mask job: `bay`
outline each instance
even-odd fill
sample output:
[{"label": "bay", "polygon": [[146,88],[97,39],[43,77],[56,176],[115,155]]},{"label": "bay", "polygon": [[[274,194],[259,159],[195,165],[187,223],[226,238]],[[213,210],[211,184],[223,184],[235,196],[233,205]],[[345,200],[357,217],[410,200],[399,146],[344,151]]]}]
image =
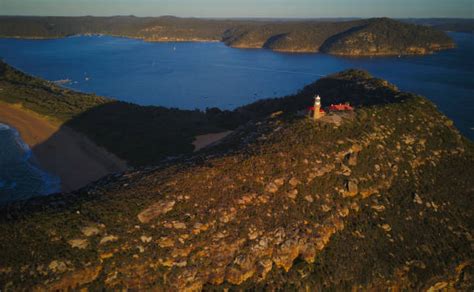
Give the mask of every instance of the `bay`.
[{"label": "bay", "polygon": [[232,109],[265,98],[282,96],[294,93],[306,85],[326,75],[350,68],[365,69],[375,76],[386,79],[395,84],[401,89],[426,96],[438,105],[439,109],[449,116],[466,136],[474,139],[474,34],[449,33],[457,44],[457,48],[426,56],[361,58],[344,58],[321,54],[296,54],[280,53],[259,49],[234,49],[217,42],[207,43],[194,43],[190,42],[176,43],[145,42],[141,40],[107,36],[75,36],[66,38],[45,40],[0,39],[0,56],[8,63],[28,73],[53,81],[70,80],[65,86],[77,90],[94,93],[142,105],[156,105],[186,109],[204,109],[208,107],[218,107],[222,109]]}]

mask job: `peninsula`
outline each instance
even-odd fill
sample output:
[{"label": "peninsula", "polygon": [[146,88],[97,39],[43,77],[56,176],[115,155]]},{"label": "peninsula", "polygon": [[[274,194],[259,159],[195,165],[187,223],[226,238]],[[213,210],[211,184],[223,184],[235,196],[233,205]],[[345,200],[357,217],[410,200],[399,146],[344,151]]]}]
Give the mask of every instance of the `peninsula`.
[{"label": "peninsula", "polygon": [[[133,170],[107,177],[78,191],[11,203],[0,208],[0,286],[2,290],[64,290],[68,289],[113,290],[123,289],[168,291],[231,290],[403,290],[472,289],[474,273],[473,256],[473,206],[474,147],[428,99],[398,90],[396,86],[358,70],[349,70],[325,77],[309,85],[295,95],[261,101],[227,112],[216,109],[203,113],[134,105],[70,91],[24,74],[2,63],[0,101],[20,103],[31,110],[59,118],[111,152],[138,166]],[[323,107],[348,101],[356,110],[343,113],[335,112],[315,121],[306,115],[307,107],[312,105],[315,92],[321,95]],[[193,136],[233,129],[219,144],[193,152]],[[164,157],[160,153],[174,153],[174,158]]]},{"label": "peninsula", "polygon": [[229,46],[237,48],[261,48],[284,52],[316,53],[317,52],[345,56],[416,55],[426,54],[455,47],[454,42],[443,32],[431,27],[407,23],[386,18],[377,18],[345,21],[311,20],[254,20],[179,18],[170,16],[156,17],[141,17],[127,16],[105,17],[36,17],[0,16],[0,36],[19,38],[58,38],[76,35],[93,34],[103,34],[143,39],[147,41],[172,42],[221,41]]}]

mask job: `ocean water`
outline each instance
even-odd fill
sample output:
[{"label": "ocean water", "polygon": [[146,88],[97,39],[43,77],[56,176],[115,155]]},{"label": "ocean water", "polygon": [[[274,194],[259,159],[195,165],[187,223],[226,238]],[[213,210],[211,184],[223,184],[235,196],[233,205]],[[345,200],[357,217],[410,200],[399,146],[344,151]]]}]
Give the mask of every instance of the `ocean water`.
[{"label": "ocean water", "polygon": [[28,146],[21,139],[19,134],[15,129],[0,123],[0,204],[8,201],[26,199],[33,196],[44,195],[60,191],[60,179],[47,173],[39,168]]},{"label": "ocean water", "polygon": [[[443,113],[452,119],[464,135],[474,140],[474,34],[449,33],[457,44],[457,48],[426,56],[369,58],[345,58],[319,54],[287,54],[258,49],[238,49],[230,48],[221,43],[154,43],[133,39],[105,36],[79,36],[49,40],[0,39],[0,57],[10,64],[23,71],[53,81],[68,80],[62,85],[76,90],[93,93],[143,105],[156,105],[186,109],[204,109],[208,107],[231,109],[265,98],[282,96],[294,93],[323,76],[350,68],[364,69],[397,85],[400,89],[424,95],[433,101]],[[42,178],[37,167],[30,164],[30,152],[18,146],[16,133],[12,130],[3,130],[0,135],[0,200],[5,197],[24,197],[30,194],[51,192],[55,187],[49,178]]]}]

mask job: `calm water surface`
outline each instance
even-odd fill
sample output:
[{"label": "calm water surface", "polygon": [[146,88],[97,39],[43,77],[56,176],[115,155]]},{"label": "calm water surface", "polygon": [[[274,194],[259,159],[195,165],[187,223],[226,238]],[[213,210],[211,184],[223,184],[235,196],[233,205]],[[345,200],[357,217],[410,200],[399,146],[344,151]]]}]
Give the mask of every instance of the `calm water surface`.
[{"label": "calm water surface", "polygon": [[366,58],[343,58],[320,54],[291,54],[277,53],[265,50],[247,50],[230,48],[221,43],[150,43],[132,39],[103,36],[82,36],[51,40],[0,39],[0,57],[10,64],[26,72],[52,81],[68,79],[72,81],[64,86],[77,90],[93,93],[143,105],[157,105],[187,109],[214,107],[230,109],[264,98],[279,96],[295,93],[304,86],[328,74],[350,68],[364,69],[397,85],[400,89],[417,93],[428,97],[438,105],[439,109],[449,116],[466,136],[474,140],[474,34],[450,33],[459,47],[455,49],[427,56],[414,57]]}]

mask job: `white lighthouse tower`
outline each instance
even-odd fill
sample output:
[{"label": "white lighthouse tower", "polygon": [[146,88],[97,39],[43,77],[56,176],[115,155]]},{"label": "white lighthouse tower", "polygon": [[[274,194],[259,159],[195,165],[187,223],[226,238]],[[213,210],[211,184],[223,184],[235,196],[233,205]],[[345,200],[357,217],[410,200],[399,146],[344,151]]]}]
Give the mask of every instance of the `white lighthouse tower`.
[{"label": "white lighthouse tower", "polygon": [[321,108],[321,99],[319,95],[318,94],[315,98],[314,106],[313,119],[316,120],[322,117]]}]

